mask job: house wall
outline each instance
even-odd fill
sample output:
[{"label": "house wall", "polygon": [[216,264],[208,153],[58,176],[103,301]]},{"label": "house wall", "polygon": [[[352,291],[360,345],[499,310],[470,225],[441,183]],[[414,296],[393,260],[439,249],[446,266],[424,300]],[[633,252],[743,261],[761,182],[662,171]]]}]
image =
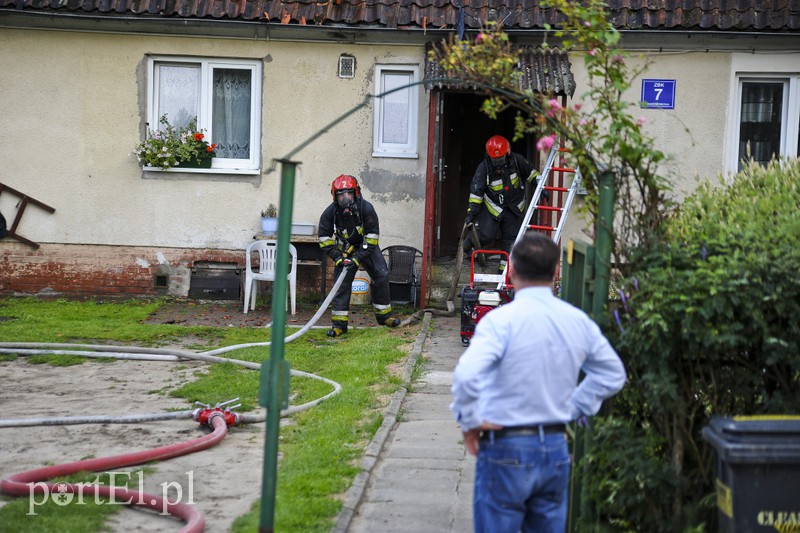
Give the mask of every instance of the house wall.
[{"label": "house wall", "polygon": [[[152,294],[155,288],[146,285],[158,268],[158,261],[146,260],[151,266],[143,268],[137,258],[161,255],[186,267],[217,253],[232,258],[240,256],[259,228],[260,211],[269,203],[279,203],[280,169],[267,173],[272,158],[280,158],[372,93],[375,63],[424,64],[422,46],[355,45],[204,38],[4,29],[0,34],[0,89],[7,104],[0,118],[6,141],[0,144],[0,182],[57,209],[53,215],[29,205],[16,231],[41,246],[36,250],[6,238],[0,244],[0,292],[38,293],[45,290],[92,294],[110,292]],[[143,139],[146,102],[146,59],[149,53],[206,57],[259,58],[263,60],[262,173],[256,176],[143,172],[131,151]],[[294,156],[297,166],[293,220],[317,224],[320,214],[330,201],[330,182],[343,172],[359,177],[365,198],[374,203],[381,219],[381,246],[403,243],[422,248],[428,100],[420,87],[419,132],[420,157],[413,159],[372,158],[372,104],[358,111]],[[356,78],[337,78],[338,58],[342,52],[356,57]],[[19,199],[5,192],[0,195],[0,210],[11,224]],[[185,284],[176,284],[169,293],[185,296]],[[78,278],[96,280],[90,284],[77,283]],[[116,282],[99,283],[102,278]]]},{"label": "house wall", "polygon": [[[725,149],[740,127],[731,116],[731,110],[739,104],[734,99],[735,80],[737,65],[735,59],[743,53],[701,50],[692,51],[652,52],[633,50],[628,60],[632,72],[647,66],[645,71],[634,80],[625,99],[635,105],[630,110],[633,117],[645,119],[644,131],[655,139],[655,146],[670,158],[660,166],[660,171],[672,184],[674,197],[679,201],[689,195],[701,181],[715,180],[730,164],[730,149]],[[675,109],[643,109],[639,107],[642,79],[676,79]],[[797,74],[800,70],[796,52],[786,50],[782,52],[747,53],[746,57],[751,59],[751,70],[765,76],[769,73]],[[564,239],[574,238],[589,240],[593,232],[587,225],[585,218],[576,214],[568,219],[564,233]],[[571,61],[578,88],[575,95],[575,101],[581,100],[585,108],[591,109],[592,103],[579,98],[586,89],[587,80],[582,55],[572,54]],[[583,205],[579,199],[575,207]]]},{"label": "house wall", "polygon": [[[644,131],[655,140],[655,148],[669,156],[659,171],[670,180],[675,198],[684,198],[702,180],[715,176],[722,171],[723,157],[723,144],[730,74],[730,53],[671,53],[645,54],[632,52],[627,59],[630,72],[643,71],[632,83],[624,99],[632,104],[628,111],[635,119],[644,119]],[[642,79],[665,79],[676,80],[675,109],[644,109],[639,106]],[[586,217],[579,212],[583,200],[579,196],[565,225],[562,242],[572,239],[590,241],[593,234]],[[594,102],[584,97],[589,82],[582,54],[572,54],[570,58],[577,88],[570,105],[580,101],[584,110],[593,110]]]},{"label": "house wall", "polygon": [[[280,170],[269,171],[271,160],[282,157],[373,93],[375,64],[424,65],[424,47],[420,44],[347,44],[50,31],[4,28],[0,33],[0,91],[6,103],[0,121],[6,139],[0,145],[0,182],[57,209],[53,215],[29,204],[17,232],[41,246],[37,250],[8,239],[0,240],[0,293],[153,294],[164,289],[149,285],[165,264],[175,269],[177,281],[181,271],[217,255],[236,261],[259,228],[259,212],[269,203],[278,203]],[[149,54],[261,59],[263,64],[261,174],[254,175],[143,172],[131,153],[145,133],[146,61]],[[726,144],[737,125],[730,118],[736,63],[724,46],[659,51],[634,49],[627,60],[633,70],[650,63],[625,96],[638,103],[641,78],[676,79],[675,110],[632,108],[633,115],[646,118],[645,130],[671,159],[663,165],[680,200],[702,180],[712,179],[726,167]],[[365,197],[375,205],[381,218],[381,246],[404,243],[422,249],[428,121],[428,93],[419,87],[418,158],[372,158],[373,107],[370,102],[292,157],[297,163],[293,220],[315,223],[330,200],[330,181],[341,173],[358,176]],[[798,71],[796,42],[792,48],[747,55],[762,73]],[[587,90],[587,77],[581,53],[571,55],[577,89],[573,103]],[[584,238],[590,231],[581,217],[571,214],[563,238]],[[337,78],[338,57],[343,53],[356,58],[354,79]],[[0,210],[11,224],[17,211],[18,198],[7,192],[0,194]],[[175,281],[168,286],[168,294],[186,296],[187,284]],[[313,279],[298,288],[302,291],[318,290]]]}]

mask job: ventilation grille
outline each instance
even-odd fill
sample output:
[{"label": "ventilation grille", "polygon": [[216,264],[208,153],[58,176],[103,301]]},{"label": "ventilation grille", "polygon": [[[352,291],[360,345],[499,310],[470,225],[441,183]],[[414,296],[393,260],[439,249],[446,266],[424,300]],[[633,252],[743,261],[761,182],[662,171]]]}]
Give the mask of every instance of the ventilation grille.
[{"label": "ventilation grille", "polygon": [[339,59],[338,77],[343,78],[354,78],[355,74],[355,58],[351,56],[343,55]]}]

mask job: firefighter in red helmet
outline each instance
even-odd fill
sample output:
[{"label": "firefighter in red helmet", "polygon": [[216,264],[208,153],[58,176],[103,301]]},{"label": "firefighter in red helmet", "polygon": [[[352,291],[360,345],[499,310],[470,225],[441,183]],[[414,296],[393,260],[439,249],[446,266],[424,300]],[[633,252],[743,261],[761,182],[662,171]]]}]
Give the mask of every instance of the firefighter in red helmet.
[{"label": "firefighter in red helmet", "polygon": [[337,279],[346,268],[347,275],[334,297],[332,305],[332,326],[327,335],[333,337],[337,337],[347,332],[348,326],[351,286],[359,267],[363,267],[372,279],[371,291],[373,307],[378,324],[396,328],[400,323],[400,319],[393,315],[390,303],[390,296],[388,280],[388,268],[378,245],[379,235],[379,221],[378,216],[372,204],[364,199],[357,181],[352,175],[341,175],[332,181],[331,192],[333,201],[321,215],[318,227],[320,246],[335,263],[334,278]]},{"label": "firefighter in red helmet", "polygon": [[[464,251],[469,252],[472,246],[479,248],[490,245],[499,229],[501,233],[502,249],[510,253],[519,230],[524,215],[526,199],[525,194],[525,182],[532,182],[539,174],[523,156],[510,150],[510,143],[504,136],[495,135],[487,140],[485,157],[478,166],[471,183],[466,220],[466,224],[475,224],[480,243],[472,243],[470,236],[464,240]],[[501,260],[500,271],[505,269],[505,260]]]}]

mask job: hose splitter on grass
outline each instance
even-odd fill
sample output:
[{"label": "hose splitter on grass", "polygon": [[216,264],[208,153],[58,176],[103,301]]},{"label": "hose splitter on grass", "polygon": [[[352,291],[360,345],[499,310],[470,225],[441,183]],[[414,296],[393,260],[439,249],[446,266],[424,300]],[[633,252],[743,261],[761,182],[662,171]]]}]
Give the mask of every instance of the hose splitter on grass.
[{"label": "hose splitter on grass", "polygon": [[219,403],[213,408],[208,404],[204,404],[200,402],[195,402],[195,405],[200,405],[204,407],[203,409],[195,409],[192,414],[192,418],[199,422],[201,425],[211,427],[211,419],[215,416],[222,416],[228,427],[238,426],[242,421],[241,416],[232,410],[242,406],[240,403],[226,408],[223,411],[222,407],[240,400],[236,398],[227,402]]}]

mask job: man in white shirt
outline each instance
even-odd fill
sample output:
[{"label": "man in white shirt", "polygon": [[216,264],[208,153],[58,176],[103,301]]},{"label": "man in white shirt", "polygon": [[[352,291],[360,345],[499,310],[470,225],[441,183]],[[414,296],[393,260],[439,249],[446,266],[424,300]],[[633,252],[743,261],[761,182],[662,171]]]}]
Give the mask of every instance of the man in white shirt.
[{"label": "man in white shirt", "polygon": [[[551,288],[559,256],[558,246],[542,233],[528,232],[514,247],[511,257],[510,276],[515,289],[515,300],[488,313],[479,322],[469,347],[461,357],[455,370],[452,410],[463,431],[467,450],[477,457],[473,512],[475,532],[564,532],[566,528],[570,460],[565,431],[568,422],[597,413],[603,401],[621,390],[626,380],[626,372],[620,359],[598,327],[584,312],[554,296]],[[586,376],[578,383],[581,370]]]}]

